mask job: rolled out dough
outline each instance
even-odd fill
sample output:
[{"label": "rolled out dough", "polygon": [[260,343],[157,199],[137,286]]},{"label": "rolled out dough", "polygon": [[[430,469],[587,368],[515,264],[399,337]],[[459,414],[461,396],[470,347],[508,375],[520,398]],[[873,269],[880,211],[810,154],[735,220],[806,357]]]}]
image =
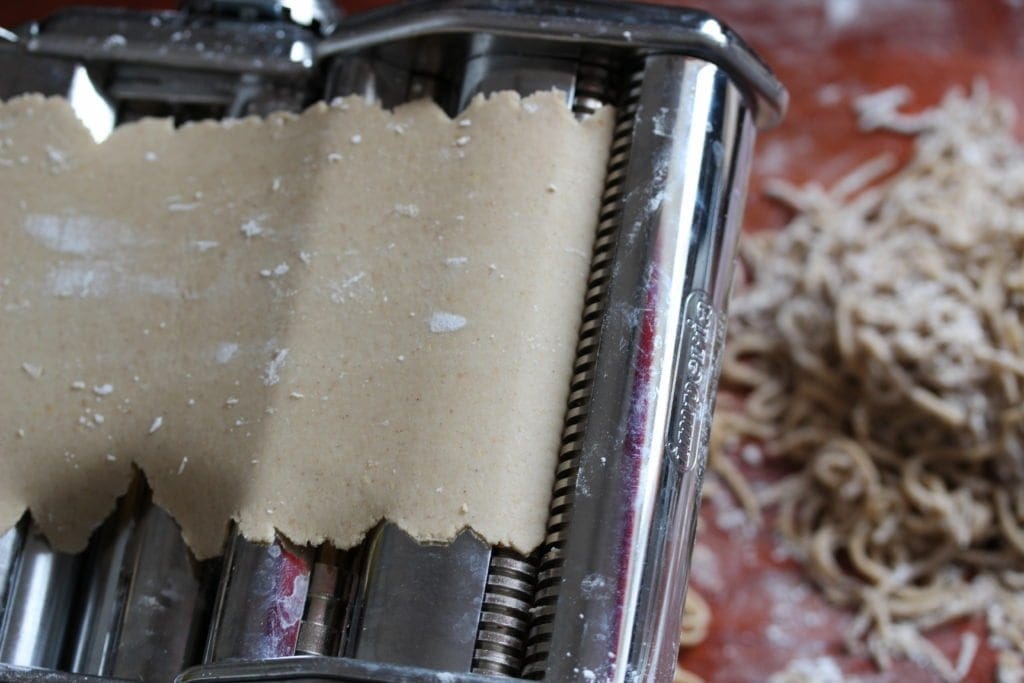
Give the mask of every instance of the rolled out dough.
[{"label": "rolled out dough", "polygon": [[355,98],[293,114],[174,128],[164,119],[122,126],[96,145],[64,100],[27,96],[0,105],[0,530],[16,523],[26,508],[58,549],[79,551],[130,482],[133,462],[143,469],[158,503],[174,515],[198,557],[219,554],[231,518],[250,539],[271,539],[275,528],[295,541],[353,546],[382,517],[394,521],[421,540],[447,540],[468,525],[490,541],[529,550],[541,543],[613,119],[608,109],[578,123],[556,92],[521,98],[507,93],[477,100],[453,122],[429,102],[412,103],[389,113]]}]

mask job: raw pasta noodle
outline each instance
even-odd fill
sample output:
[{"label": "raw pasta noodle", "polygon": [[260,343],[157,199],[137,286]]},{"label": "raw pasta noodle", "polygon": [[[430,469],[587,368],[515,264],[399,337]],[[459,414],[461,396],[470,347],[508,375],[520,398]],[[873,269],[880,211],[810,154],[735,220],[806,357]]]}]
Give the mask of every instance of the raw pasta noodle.
[{"label": "raw pasta noodle", "polygon": [[678,665],[677,665],[672,683],[705,683],[704,679]]},{"label": "raw pasta noodle", "polygon": [[690,587],[686,597],[683,616],[680,631],[680,647],[693,647],[704,641],[707,636],[711,619],[711,609],[704,597],[694,589]]},{"label": "raw pasta noodle", "polygon": [[[706,639],[711,619],[711,610],[709,604],[698,591],[690,587],[687,592],[680,630],[680,648],[690,648],[698,645]],[[674,683],[705,683],[702,678],[682,667],[677,664],[674,676]]]},{"label": "raw pasta noodle", "polygon": [[[751,234],[742,245],[746,277],[733,300],[722,384],[733,392],[721,403],[715,426],[713,469],[725,473],[729,468],[721,452],[743,441],[761,442],[768,457],[784,458],[796,473],[761,492],[759,503],[776,509],[780,529],[793,543],[813,579],[831,601],[857,611],[849,637],[851,647],[866,648],[881,666],[898,656],[925,662],[944,680],[959,680],[968,670],[978,643],[964,642],[954,662],[921,635],[922,631],[961,617],[1001,607],[998,621],[1005,647],[1021,655],[1024,612],[1019,583],[1024,564],[1024,325],[1024,149],[1013,136],[1015,109],[979,83],[970,94],[952,90],[938,107],[914,115],[899,112],[909,93],[899,88],[859,101],[862,126],[915,134],[912,159],[898,172],[888,156],[872,160],[829,189],[775,183],[770,192],[794,210],[794,218],[782,232]],[[745,487],[740,497],[748,507],[753,494]]]}]

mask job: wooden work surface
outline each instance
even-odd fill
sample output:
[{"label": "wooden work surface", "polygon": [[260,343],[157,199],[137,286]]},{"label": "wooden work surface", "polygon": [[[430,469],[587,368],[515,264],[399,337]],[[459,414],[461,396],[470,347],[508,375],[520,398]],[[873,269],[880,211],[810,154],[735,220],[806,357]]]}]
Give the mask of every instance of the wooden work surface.
[{"label": "wooden work surface", "polygon": [[[1014,100],[1024,113],[1024,4],[1019,0],[723,0],[686,3],[709,10],[734,27],[774,69],[791,93],[791,108],[782,126],[759,137],[746,217],[747,230],[779,228],[787,215],[761,195],[765,179],[779,177],[798,182],[813,180],[828,185],[862,161],[886,150],[907,156],[908,140],[892,134],[858,134],[851,106],[852,97],[896,85],[906,85],[915,93],[914,106],[932,105],[950,86],[967,86],[976,78],[984,78],[995,91]],[[840,634],[850,617],[828,606],[774,540],[768,523],[759,530],[749,528],[726,497],[705,501],[692,581],[712,603],[714,618],[708,639],[699,647],[684,653],[681,660],[691,670],[716,683],[757,683],[796,659],[830,656],[860,683],[921,683],[936,680],[934,675],[909,662],[897,663],[892,670],[880,674],[865,658],[846,655]],[[966,680],[993,681],[994,658],[984,643],[984,623],[980,617],[937,632],[934,640],[949,655],[956,656],[965,629],[980,635],[983,644]],[[47,0],[30,3],[0,3],[0,26],[45,16],[64,2]],[[380,0],[353,0],[345,6],[352,13],[383,4]],[[173,8],[174,2],[110,2],[89,3]],[[754,480],[772,478],[773,474],[743,466]]]}]

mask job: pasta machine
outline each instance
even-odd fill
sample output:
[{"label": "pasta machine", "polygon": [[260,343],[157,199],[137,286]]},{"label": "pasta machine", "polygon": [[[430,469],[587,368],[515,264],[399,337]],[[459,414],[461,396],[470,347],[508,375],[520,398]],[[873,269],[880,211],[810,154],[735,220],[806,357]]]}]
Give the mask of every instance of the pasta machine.
[{"label": "pasta machine", "polygon": [[143,116],[171,116],[175,121],[299,110],[317,100],[356,93],[387,107],[429,96],[452,116],[480,92],[560,90],[579,117],[609,103],[618,109],[562,440],[545,543],[530,557],[486,544],[468,530],[447,545],[422,545],[385,522],[357,549],[297,547],[284,538],[265,546],[231,533],[222,558],[198,564],[191,556],[172,518],[152,504],[141,476],[80,556],[54,552],[27,519],[0,538],[0,681],[74,683],[127,680],[226,683],[249,681],[483,681],[493,676],[558,681],[671,680],[725,329],[725,316],[755,130],[776,123],[786,107],[786,91],[729,27],[702,11],[595,1],[432,0],[391,6],[344,19],[333,5],[315,0],[186,0],[177,12],[148,12],[93,8],[66,9],[38,23],[0,31],[0,98],[31,91],[65,96],[94,135]]}]

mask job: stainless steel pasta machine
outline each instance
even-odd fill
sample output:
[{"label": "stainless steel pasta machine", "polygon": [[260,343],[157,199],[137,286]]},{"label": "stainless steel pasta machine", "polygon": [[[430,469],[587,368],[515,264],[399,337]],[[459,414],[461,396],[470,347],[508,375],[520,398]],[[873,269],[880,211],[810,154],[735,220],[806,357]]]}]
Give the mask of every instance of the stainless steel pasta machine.
[{"label": "stainless steel pasta machine", "polygon": [[31,91],[66,96],[94,135],[102,136],[118,123],[154,115],[184,120],[298,110],[319,99],[357,93],[387,107],[426,96],[454,115],[477,93],[559,89],[580,117],[610,103],[618,110],[562,439],[546,540],[530,558],[485,543],[468,531],[448,545],[421,545],[386,522],[355,550],[297,547],[283,538],[271,545],[255,544],[232,532],[222,559],[198,564],[189,554],[172,519],[150,501],[141,476],[79,557],[52,551],[27,518],[0,538],[0,681],[60,683],[125,680],[232,683],[246,681],[483,681],[492,676],[559,681],[671,680],[725,327],[726,307],[755,130],[776,123],[786,107],[786,93],[770,72],[728,27],[702,11],[595,1],[427,0],[342,18],[333,5],[315,0],[186,0],[178,12],[150,12],[77,7],[11,31],[0,28],[0,99]]}]

